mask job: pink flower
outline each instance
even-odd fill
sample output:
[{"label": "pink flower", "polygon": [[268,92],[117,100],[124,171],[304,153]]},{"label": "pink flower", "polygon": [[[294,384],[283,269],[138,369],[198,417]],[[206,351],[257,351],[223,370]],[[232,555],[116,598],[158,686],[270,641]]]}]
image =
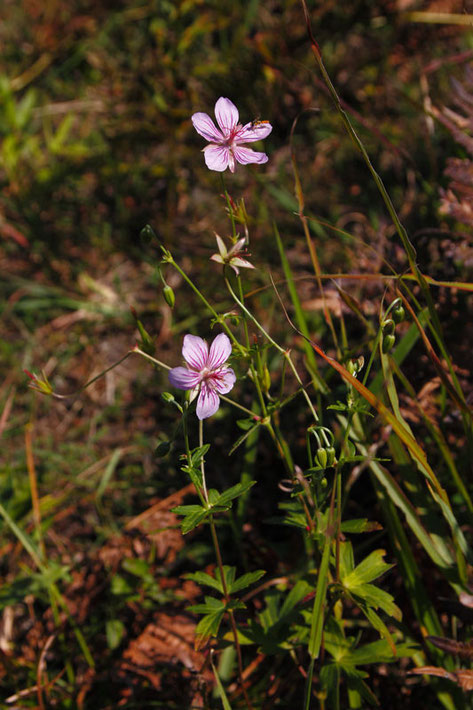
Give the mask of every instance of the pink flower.
[{"label": "pink flower", "polygon": [[226,334],[221,333],[213,341],[209,350],[207,342],[199,337],[188,334],[184,338],[182,353],[188,367],[175,367],[169,373],[170,384],[182,390],[193,390],[192,398],[198,395],[196,413],[200,420],[210,417],[218,410],[220,403],[219,394],[226,394],[231,390],[236,380],[236,376],[233,369],[223,367],[233,350],[229,339]]},{"label": "pink flower", "polygon": [[272,130],[271,124],[267,121],[253,121],[244,125],[238,124],[239,116],[238,108],[228,98],[220,97],[216,103],[214,111],[219,128],[218,129],[208,114],[201,112],[193,114],[192,119],[194,127],[199,134],[209,141],[209,145],[203,149],[206,164],[209,169],[221,172],[229,167],[231,172],[235,172],[235,159],[242,164],[256,163],[260,164],[268,162],[268,156],[262,152],[257,152],[243,146],[243,144],[260,140],[268,136]]}]

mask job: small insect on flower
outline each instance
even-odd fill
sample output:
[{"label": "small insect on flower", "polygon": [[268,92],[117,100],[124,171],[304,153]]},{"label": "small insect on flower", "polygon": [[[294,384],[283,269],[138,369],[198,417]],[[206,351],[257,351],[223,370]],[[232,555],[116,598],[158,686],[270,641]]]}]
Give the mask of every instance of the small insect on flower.
[{"label": "small insect on flower", "polygon": [[169,373],[169,381],[173,386],[183,390],[191,390],[191,400],[198,395],[196,411],[197,417],[201,420],[212,416],[218,409],[220,405],[219,394],[226,394],[232,389],[236,380],[236,376],[232,368],[224,367],[232,351],[231,342],[226,334],[220,333],[213,341],[209,349],[207,342],[199,337],[188,334],[184,338],[182,353],[187,366],[173,368]]},{"label": "small insect on flower", "polygon": [[229,168],[231,172],[235,172],[235,163],[248,164],[252,163],[261,164],[268,162],[268,156],[262,152],[258,152],[246,147],[245,143],[254,142],[267,137],[272,132],[272,127],[269,121],[253,121],[243,125],[239,121],[239,112],[235,105],[228,98],[220,97],[216,103],[214,110],[218,128],[208,114],[199,112],[192,115],[192,122],[197,132],[210,143],[203,150],[206,164],[209,169],[222,172]]},{"label": "small insect on flower", "polygon": [[256,119],[251,122],[251,128],[253,129],[265,124],[269,124],[269,122],[268,120],[264,120]]}]

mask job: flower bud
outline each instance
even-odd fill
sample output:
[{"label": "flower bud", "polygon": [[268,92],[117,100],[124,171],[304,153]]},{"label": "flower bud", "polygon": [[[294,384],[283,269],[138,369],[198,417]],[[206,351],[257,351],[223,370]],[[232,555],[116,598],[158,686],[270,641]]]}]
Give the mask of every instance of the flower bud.
[{"label": "flower bud", "polygon": [[271,384],[271,379],[270,375],[269,370],[266,364],[265,364],[263,368],[263,376],[262,381],[263,387],[265,392],[268,392],[270,388]]},{"label": "flower bud", "polygon": [[336,454],[335,449],[331,446],[326,449],[327,457],[327,464],[329,467],[334,465],[334,464],[336,460]]},{"label": "flower bud", "polygon": [[316,460],[319,465],[323,468],[325,469],[327,466],[327,461],[328,457],[327,452],[325,448],[320,447],[317,449],[316,456]]},{"label": "flower bud", "polygon": [[395,324],[393,319],[391,318],[387,318],[382,324],[383,335],[386,334],[393,334],[395,329]]},{"label": "flower bud", "polygon": [[166,302],[170,307],[171,308],[173,308],[175,304],[175,295],[173,290],[167,283],[164,287],[163,292],[164,298]]},{"label": "flower bud", "polygon": [[147,225],[141,229],[140,234],[140,238],[145,244],[149,244],[150,243],[154,240],[158,241],[157,238],[156,234],[153,229],[148,223]]},{"label": "flower bud", "polygon": [[404,306],[400,305],[393,309],[392,313],[392,317],[395,323],[398,324],[404,321],[405,319],[405,311]]},{"label": "flower bud", "polygon": [[395,341],[395,336],[392,334],[388,334],[383,337],[382,346],[382,352],[386,354],[387,353],[391,350],[394,345]]}]

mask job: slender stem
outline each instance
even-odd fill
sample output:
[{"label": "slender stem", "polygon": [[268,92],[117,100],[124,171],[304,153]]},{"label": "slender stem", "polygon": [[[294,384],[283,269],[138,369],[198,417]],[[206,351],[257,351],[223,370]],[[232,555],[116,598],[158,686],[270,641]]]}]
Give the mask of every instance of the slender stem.
[{"label": "slender stem", "polygon": [[66,399],[76,395],[88,388],[92,384],[126,360],[129,356],[135,352],[141,352],[138,348],[134,348],[126,353],[124,356],[114,363],[90,380],[77,390],[72,393],[63,395],[53,392],[51,393],[54,398],[59,399]]},{"label": "slender stem", "polygon": [[246,352],[244,348],[239,342],[225,321],[217,312],[208,301],[199,289],[195,285],[192,281],[176,262],[173,257],[169,257],[169,261],[204,304],[213,316],[221,325],[233,343],[242,354],[246,355]]},{"label": "slender stem", "polygon": [[160,367],[167,370],[171,370],[172,368],[166,364],[158,360],[147,353],[143,351],[137,346],[128,354],[134,353],[138,354],[149,360],[155,364],[159,367]]},{"label": "slender stem", "polygon": [[[243,673],[243,666],[241,650],[236,623],[232,609],[227,609],[237,654],[239,680],[248,710],[253,710],[251,703],[248,696],[244,682]],[[229,605],[231,599],[226,582],[222,557],[213,515],[209,515],[209,523],[221,581],[224,598],[227,606]],[[201,469],[204,496],[208,506],[209,503],[208,494],[206,484],[204,457],[201,458]],[[203,446],[203,420],[199,420],[199,446]]]},{"label": "slender stem", "polygon": [[38,491],[36,471],[33,454],[32,437],[32,424],[30,421],[25,428],[25,446],[27,465],[30,487],[33,512],[33,516],[38,542],[39,552],[43,560],[45,560],[45,548],[41,528],[41,516]]},{"label": "slender stem", "polygon": [[[202,484],[203,494],[207,505],[209,505],[209,501],[205,475],[205,467],[204,458],[202,455],[200,464],[201,468]],[[199,419],[199,447],[203,447],[203,420]]]},{"label": "slender stem", "polygon": [[304,710],[310,710],[310,704],[312,692],[312,684],[315,658],[312,657],[310,661],[309,667],[306,680],[305,691]]},{"label": "slender stem", "polygon": [[303,395],[307,402],[315,421],[318,421],[318,416],[310,399],[305,389],[301,379],[290,356],[290,352],[281,347],[267,332],[259,322],[240,300],[233,290],[227,278],[224,279],[228,290],[237,304],[247,315],[263,334],[266,338],[283,356],[286,360],[302,390]]}]

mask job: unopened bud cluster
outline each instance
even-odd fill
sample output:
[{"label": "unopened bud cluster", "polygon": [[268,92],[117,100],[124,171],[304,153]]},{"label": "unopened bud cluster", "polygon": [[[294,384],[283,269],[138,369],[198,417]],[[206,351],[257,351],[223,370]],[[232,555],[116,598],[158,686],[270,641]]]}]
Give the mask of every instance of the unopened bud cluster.
[{"label": "unopened bud cluster", "polygon": [[395,343],[395,330],[396,324],[398,324],[405,320],[405,311],[400,298],[397,298],[391,305],[386,314],[385,319],[381,322],[382,336],[382,352],[386,354],[392,349]]}]

